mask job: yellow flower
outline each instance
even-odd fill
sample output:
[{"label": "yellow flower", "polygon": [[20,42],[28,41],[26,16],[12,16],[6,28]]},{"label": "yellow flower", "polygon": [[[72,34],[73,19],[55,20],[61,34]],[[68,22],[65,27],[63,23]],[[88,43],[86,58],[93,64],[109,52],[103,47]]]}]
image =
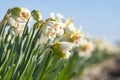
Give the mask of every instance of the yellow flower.
[{"label": "yellow flower", "polygon": [[71,54],[69,51],[75,46],[71,43],[67,42],[58,42],[54,44],[53,47],[53,52],[57,55],[65,59],[69,58]]}]

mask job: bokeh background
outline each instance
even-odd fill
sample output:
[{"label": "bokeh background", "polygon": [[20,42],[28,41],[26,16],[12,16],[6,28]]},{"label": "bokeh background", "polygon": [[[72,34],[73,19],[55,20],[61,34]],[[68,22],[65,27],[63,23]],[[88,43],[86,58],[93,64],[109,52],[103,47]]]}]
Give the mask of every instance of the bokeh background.
[{"label": "bokeh background", "polygon": [[16,6],[20,6],[25,7],[32,11],[32,10],[36,9],[41,11],[44,19],[48,18],[50,13],[52,12],[56,12],[62,13],[65,17],[66,18],[72,16],[73,16],[74,20],[74,21],[76,24],[76,26],[82,25],[82,29],[84,33],[88,33],[89,34],[93,36],[91,37],[101,37],[108,40],[109,41],[114,42],[118,42],[120,39],[120,5],[120,0],[1,0],[0,3],[0,19],[1,21],[3,17],[8,9]]}]

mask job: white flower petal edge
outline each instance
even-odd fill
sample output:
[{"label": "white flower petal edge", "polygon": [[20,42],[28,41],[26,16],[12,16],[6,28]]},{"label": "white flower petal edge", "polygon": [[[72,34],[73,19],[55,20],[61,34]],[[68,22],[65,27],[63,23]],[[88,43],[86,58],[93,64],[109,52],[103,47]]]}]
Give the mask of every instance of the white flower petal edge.
[{"label": "white flower petal edge", "polygon": [[63,50],[64,53],[66,54],[65,57],[67,59],[70,57],[71,53],[67,50]]},{"label": "white flower petal edge", "polygon": [[62,48],[64,50],[71,50],[74,46],[75,45],[69,42],[59,42],[60,46],[60,48]]}]

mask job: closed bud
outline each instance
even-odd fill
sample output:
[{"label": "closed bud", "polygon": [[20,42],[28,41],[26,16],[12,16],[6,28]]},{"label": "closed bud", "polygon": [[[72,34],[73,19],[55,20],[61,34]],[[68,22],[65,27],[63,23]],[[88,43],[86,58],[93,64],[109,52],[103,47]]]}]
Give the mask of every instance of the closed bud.
[{"label": "closed bud", "polygon": [[34,20],[39,21],[42,19],[42,15],[40,11],[38,10],[34,10],[32,11],[32,15],[34,19]]}]

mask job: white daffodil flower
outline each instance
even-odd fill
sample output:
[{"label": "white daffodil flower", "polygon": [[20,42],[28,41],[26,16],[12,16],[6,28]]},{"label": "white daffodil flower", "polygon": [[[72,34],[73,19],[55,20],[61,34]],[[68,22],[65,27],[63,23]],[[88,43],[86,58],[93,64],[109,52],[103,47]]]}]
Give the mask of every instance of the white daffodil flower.
[{"label": "white daffodil flower", "polygon": [[57,35],[60,36],[64,34],[64,27],[65,27],[64,23],[60,22],[55,22],[53,27],[54,27],[55,30]]},{"label": "white daffodil flower", "polygon": [[56,35],[60,36],[64,34],[64,24],[60,22],[53,21],[50,21],[46,22],[43,26],[42,33],[42,37],[40,38],[43,38],[39,41],[42,42],[44,42],[43,39],[44,41],[44,38],[46,43],[46,40],[51,39],[49,40],[54,40],[56,36]]},{"label": "white daffodil flower", "polygon": [[31,12],[26,8],[22,7],[14,7],[16,8],[12,8],[11,11],[11,17],[13,17],[16,21],[21,22],[27,22],[27,21],[30,17],[31,16]]},{"label": "white daffodil flower", "polygon": [[45,23],[42,27],[44,28],[42,28],[42,32],[40,40],[40,43],[45,43],[48,39],[53,40],[54,40],[56,36],[56,32],[54,28],[51,26],[53,25],[51,21],[50,23],[49,22]]},{"label": "white daffodil flower", "polygon": [[79,56],[82,57],[87,57],[87,58],[91,56],[94,49],[94,45],[92,41],[90,41],[84,40],[84,41],[81,46],[81,48],[79,52]]},{"label": "white daffodil flower", "polygon": [[66,40],[70,42],[76,44],[74,45],[79,46],[83,37],[83,36],[82,32],[77,29],[75,29],[75,24],[74,26],[73,19],[71,18],[69,18],[66,22],[64,30],[65,34],[64,32],[64,38],[66,38],[62,40]]},{"label": "white daffodil flower", "polygon": [[8,21],[8,24],[11,26],[12,30],[11,34],[14,35],[22,35],[22,34],[24,30],[24,26],[25,28],[26,23],[22,23],[15,21],[16,20],[12,17],[10,17]]},{"label": "white daffodil flower", "polygon": [[53,45],[53,49],[54,53],[61,57],[65,59],[69,58],[71,54],[69,51],[74,47],[74,44],[67,42],[58,42]]},{"label": "white daffodil flower", "polygon": [[57,35],[60,36],[64,34],[65,21],[63,16],[59,13],[56,14],[52,12],[50,16],[50,18],[56,20],[52,22],[53,24],[53,26],[55,30]]},{"label": "white daffodil flower", "polygon": [[77,46],[79,46],[81,44],[83,37],[83,36],[82,32],[78,31],[75,31],[72,35],[71,33],[70,42],[71,42],[75,44]]},{"label": "white daffodil flower", "polygon": [[54,22],[50,21],[51,22],[47,22],[43,27],[44,27],[43,33],[48,39],[53,40],[54,40],[56,36],[56,32],[54,28],[53,29]]},{"label": "white daffodil flower", "polygon": [[11,16],[8,18],[8,23],[10,26],[11,28],[12,26],[12,33],[15,35],[22,35],[22,34],[24,30],[24,28],[28,19],[30,18],[31,14],[31,13],[28,9],[21,7],[14,7],[16,8],[12,8],[10,11]]},{"label": "white daffodil flower", "polygon": [[45,33],[45,35],[49,38],[47,39],[54,40],[56,36],[56,30],[55,32],[54,28],[51,27],[47,27]]},{"label": "white daffodil flower", "polygon": [[75,24],[74,26],[73,20],[74,19],[70,18],[66,21],[65,26],[65,34],[70,35],[74,32],[75,32],[76,28],[75,30]]},{"label": "white daffodil flower", "polygon": [[49,21],[45,24],[48,26],[50,26],[54,28],[56,32],[57,35],[60,36],[64,34],[64,30],[65,24],[63,22],[57,21]]}]

